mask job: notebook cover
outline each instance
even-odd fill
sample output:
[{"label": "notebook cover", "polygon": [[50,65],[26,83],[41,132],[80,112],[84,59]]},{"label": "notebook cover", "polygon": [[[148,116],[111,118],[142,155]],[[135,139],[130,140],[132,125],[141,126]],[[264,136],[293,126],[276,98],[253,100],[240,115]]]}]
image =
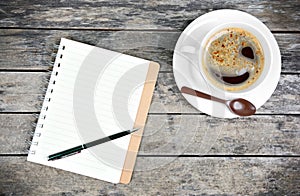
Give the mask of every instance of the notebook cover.
[{"label": "notebook cover", "polygon": [[151,102],[155,85],[157,78],[159,70],[159,64],[154,62],[150,62],[149,65],[148,72],[146,77],[145,84],[143,90],[142,95],[137,113],[136,118],[134,125],[134,127],[143,127],[140,130],[132,134],[130,140],[122,172],[120,180],[120,183],[127,184],[130,182],[136,160],[137,155],[142,137],[143,132]]}]

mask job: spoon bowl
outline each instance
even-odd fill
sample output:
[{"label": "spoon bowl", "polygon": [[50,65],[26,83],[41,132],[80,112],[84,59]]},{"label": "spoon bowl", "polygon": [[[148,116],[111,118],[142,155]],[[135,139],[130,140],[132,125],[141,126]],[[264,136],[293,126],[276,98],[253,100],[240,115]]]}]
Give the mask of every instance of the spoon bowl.
[{"label": "spoon bowl", "polygon": [[228,100],[226,102],[227,107],[231,110],[231,112],[240,116],[249,116],[255,114],[256,110],[256,107],[250,102],[244,99],[240,98],[236,99],[230,100]]}]

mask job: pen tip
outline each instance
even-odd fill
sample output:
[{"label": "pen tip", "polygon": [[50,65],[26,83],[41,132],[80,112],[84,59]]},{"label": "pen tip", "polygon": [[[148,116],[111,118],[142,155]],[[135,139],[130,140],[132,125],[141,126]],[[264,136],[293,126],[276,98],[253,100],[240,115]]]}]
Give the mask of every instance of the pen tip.
[{"label": "pen tip", "polygon": [[135,128],[131,130],[130,129],[130,133],[132,133],[139,130],[141,128]]},{"label": "pen tip", "polygon": [[56,159],[50,156],[48,156],[47,159],[48,161],[52,161]]}]

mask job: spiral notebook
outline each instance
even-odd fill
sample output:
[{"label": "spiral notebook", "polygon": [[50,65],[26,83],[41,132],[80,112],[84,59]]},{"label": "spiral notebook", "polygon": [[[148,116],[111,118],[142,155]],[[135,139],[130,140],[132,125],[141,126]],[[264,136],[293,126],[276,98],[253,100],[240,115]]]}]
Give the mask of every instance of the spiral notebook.
[{"label": "spiral notebook", "polygon": [[[58,50],[42,107],[33,136],[27,160],[33,162],[53,167],[102,180],[114,183],[129,183],[131,178],[150,104],[159,69],[159,65],[157,63],[85,44],[62,38]],[[86,149],[75,155],[53,161],[48,161],[47,156],[60,151],[132,128],[142,128],[133,134]]]}]

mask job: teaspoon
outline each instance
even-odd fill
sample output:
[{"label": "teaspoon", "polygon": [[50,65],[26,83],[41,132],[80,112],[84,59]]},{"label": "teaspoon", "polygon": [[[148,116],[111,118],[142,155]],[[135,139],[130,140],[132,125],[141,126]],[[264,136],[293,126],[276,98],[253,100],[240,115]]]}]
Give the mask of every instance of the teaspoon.
[{"label": "teaspoon", "polygon": [[224,100],[202,92],[184,86],[184,87],[181,88],[181,92],[184,93],[195,96],[203,98],[214,101],[225,104],[230,110],[233,113],[240,116],[248,116],[253,115],[256,111],[256,107],[250,102],[244,99],[240,98],[235,99],[231,100]]}]

